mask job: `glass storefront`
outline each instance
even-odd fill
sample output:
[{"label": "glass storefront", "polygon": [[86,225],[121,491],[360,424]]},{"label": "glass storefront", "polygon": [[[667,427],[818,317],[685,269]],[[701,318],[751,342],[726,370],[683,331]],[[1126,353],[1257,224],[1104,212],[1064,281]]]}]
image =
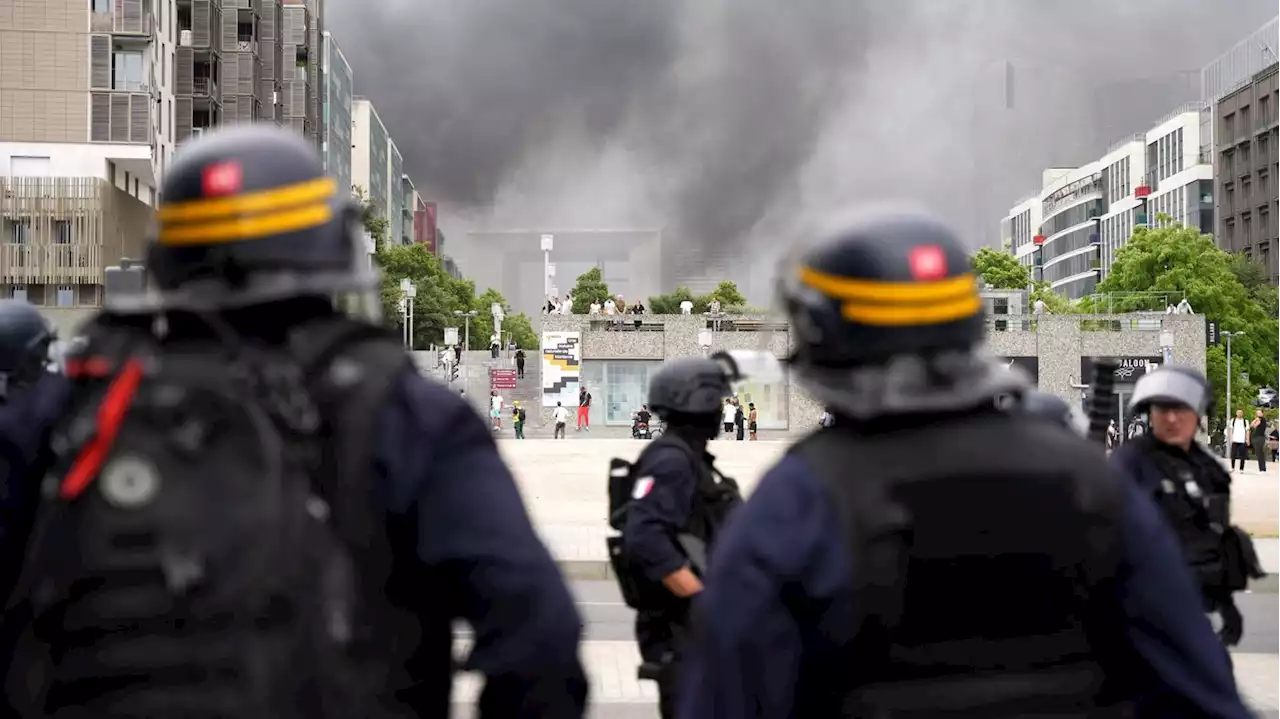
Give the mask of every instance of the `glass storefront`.
[{"label": "glass storefront", "polygon": [[649,379],[664,365],[660,360],[587,360],[582,363],[582,378],[593,398],[590,414],[591,424],[610,426],[630,426],[632,419],[632,413],[639,410],[647,401]]},{"label": "glass storefront", "polygon": [[744,382],[737,389],[738,397],[745,411],[749,403],[755,402],[760,430],[784,430],[788,428],[787,385],[785,381],[778,383]]}]

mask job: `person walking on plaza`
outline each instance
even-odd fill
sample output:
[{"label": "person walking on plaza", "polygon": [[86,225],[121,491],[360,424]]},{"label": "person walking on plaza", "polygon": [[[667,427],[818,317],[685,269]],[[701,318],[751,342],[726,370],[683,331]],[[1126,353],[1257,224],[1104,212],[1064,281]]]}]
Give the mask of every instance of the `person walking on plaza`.
[{"label": "person walking on plaza", "polygon": [[1267,450],[1266,443],[1268,424],[1262,409],[1258,409],[1250,426],[1251,433],[1250,438],[1255,458],[1258,464],[1259,472],[1266,473],[1266,460]]},{"label": "person walking on plaza", "polygon": [[517,349],[515,353],[515,360],[517,372],[517,379],[523,379],[525,375],[525,369],[526,357],[523,349]]},{"label": "person walking on plaza", "polygon": [[757,441],[758,419],[758,415],[756,407],[754,403],[749,403],[748,423],[749,441]]},{"label": "person walking on plaza", "polygon": [[496,390],[492,390],[490,404],[490,417],[493,431],[497,432],[501,430],[502,426],[501,419],[504,401],[500,394]]},{"label": "person walking on plaza", "polygon": [[566,427],[569,414],[567,408],[563,407],[561,402],[557,402],[556,407],[553,412],[554,430],[553,438],[562,439],[566,437]]},{"label": "person walking on plaza", "polygon": [[745,412],[739,400],[736,397],[733,401],[734,411],[735,440],[739,441],[743,441],[745,437]]},{"label": "person walking on plaza", "polygon": [[585,429],[589,431],[589,412],[592,396],[583,384],[579,391],[579,403],[577,413],[577,431],[581,431]]},{"label": "person walking on plaza", "polygon": [[1236,470],[1236,463],[1238,459],[1240,471],[1244,470],[1247,457],[1247,445],[1248,429],[1243,410],[1238,409],[1228,428],[1228,437],[1230,444],[1230,462],[1232,471]]},{"label": "person walking on plaza", "polygon": [[524,430],[527,413],[520,405],[518,400],[513,402],[513,427],[516,439],[524,439]]}]

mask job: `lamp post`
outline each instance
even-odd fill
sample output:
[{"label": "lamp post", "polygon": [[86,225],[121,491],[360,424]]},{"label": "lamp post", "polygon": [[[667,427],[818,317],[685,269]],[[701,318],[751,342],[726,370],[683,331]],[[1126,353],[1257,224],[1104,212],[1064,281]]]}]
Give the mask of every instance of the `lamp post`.
[{"label": "lamp post", "polygon": [[416,294],[416,287],[411,280],[405,278],[400,281],[400,289],[402,294],[401,303],[403,325],[402,326],[405,347],[411,351],[413,350],[413,331],[414,309]]},{"label": "lamp post", "polygon": [[1231,400],[1232,380],[1232,357],[1231,342],[1233,337],[1241,337],[1246,333],[1242,331],[1233,332],[1227,331],[1221,331],[1221,336],[1226,338],[1226,362],[1227,366],[1226,371],[1227,376],[1226,383],[1226,399],[1224,403],[1226,412],[1226,421],[1224,425],[1224,447],[1229,448],[1230,444],[1230,438],[1229,433],[1232,414]]},{"label": "lamp post", "polygon": [[460,310],[455,310],[453,314],[464,318],[464,341],[463,345],[466,350],[470,350],[469,343],[469,327],[470,319],[474,317],[478,314],[475,310],[464,312]]}]

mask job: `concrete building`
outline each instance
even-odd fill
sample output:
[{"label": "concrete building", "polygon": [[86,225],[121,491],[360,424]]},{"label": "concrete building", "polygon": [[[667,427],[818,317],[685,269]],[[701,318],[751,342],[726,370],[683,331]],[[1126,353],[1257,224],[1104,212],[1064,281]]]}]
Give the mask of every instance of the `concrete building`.
[{"label": "concrete building", "polygon": [[316,98],[319,88],[313,82],[313,66],[319,59],[318,54],[313,54],[311,44],[312,26],[319,23],[319,18],[313,16],[309,7],[303,0],[286,0],[283,9],[281,88],[281,106],[282,124],[305,136],[319,147],[319,129],[318,104]]},{"label": "concrete building", "polygon": [[354,79],[352,69],[332,35],[326,31],[323,35],[321,135],[321,144],[326,170],[338,180],[339,187],[351,191],[353,183],[352,174],[352,157],[353,91]]},{"label": "concrete building", "polygon": [[550,260],[554,274],[549,283],[555,295],[564,296],[572,289],[577,277],[595,267],[599,267],[612,293],[645,300],[664,291],[660,262],[662,235],[658,230],[572,229],[533,229],[469,232],[463,246],[451,250],[465,276],[475,281],[477,288],[492,287],[502,293],[515,311],[536,316],[545,304],[544,255],[541,249],[541,235],[551,234],[554,240]]},{"label": "concrete building", "polygon": [[[542,423],[548,422],[556,401],[574,400],[579,384],[585,384],[593,394],[592,425],[628,426],[631,413],[646,401],[648,381],[665,360],[723,350],[770,348],[780,358],[786,355],[791,341],[790,329],[773,318],[754,316],[730,316],[715,322],[704,316],[648,315],[621,330],[603,317],[542,315],[542,360],[526,365],[526,376],[535,372],[542,391]],[[1138,377],[1165,362],[1166,350],[1177,363],[1205,370],[1205,322],[1203,316],[1135,313],[1122,315],[1042,316],[1037,319],[989,316],[986,349],[1009,366],[1021,368],[1042,389],[1077,404],[1083,398],[1078,385],[1090,383],[1097,359],[1113,360],[1120,366],[1115,375],[1119,407],[1124,407]],[[787,376],[780,383],[748,383],[738,390],[743,400],[756,403],[762,430],[802,430],[815,425],[823,409]],[[1128,417],[1117,415],[1121,426]]]},{"label": "concrete building", "polygon": [[172,119],[175,142],[180,143],[222,123],[222,91],[225,81],[223,70],[223,12],[221,0],[177,0],[177,20],[178,44],[174,51],[173,62],[174,93]]},{"label": "concrete building", "polygon": [[1222,249],[1243,254],[1256,260],[1267,269],[1273,283],[1280,282],[1280,254],[1277,250],[1280,220],[1278,147],[1280,143],[1280,114],[1276,111],[1280,100],[1278,65],[1274,63],[1252,76],[1247,83],[1215,100],[1213,107],[1214,129],[1214,151],[1216,186],[1217,242]]},{"label": "concrete building", "polygon": [[388,234],[387,241],[398,242],[398,235],[394,233],[395,226],[390,215],[392,203],[388,173],[390,162],[389,138],[385,127],[371,102],[364,98],[356,96],[353,101],[352,143],[351,160],[353,187],[365,193],[368,200],[388,222]]},{"label": "concrete building", "polygon": [[1208,110],[1201,102],[1181,106],[1157,122],[1152,129],[1117,141],[1097,160],[1077,168],[1046,170],[1039,195],[1016,204],[1002,221],[1002,240],[1009,242],[1020,261],[1031,267],[1033,280],[1049,282],[1052,288],[1074,300],[1092,294],[1107,272],[1118,250],[1126,243],[1137,225],[1154,225],[1162,216],[1210,234],[1213,230],[1212,168],[1204,128]]},{"label": "concrete building", "polygon": [[406,177],[403,171],[403,158],[393,139],[388,136],[388,157],[387,176],[388,180],[387,195],[390,200],[388,214],[392,237],[401,244],[411,244],[411,238],[412,222],[411,215],[407,214],[405,190],[403,184]]},{"label": "concrete building", "polygon": [[101,303],[103,270],[124,255],[137,255],[148,229],[159,177],[172,155],[174,98],[171,77],[178,14],[175,0],[93,0],[87,3],[68,0],[47,0],[32,8],[10,4],[0,8],[0,243],[0,297],[19,297],[41,306],[95,306]]}]

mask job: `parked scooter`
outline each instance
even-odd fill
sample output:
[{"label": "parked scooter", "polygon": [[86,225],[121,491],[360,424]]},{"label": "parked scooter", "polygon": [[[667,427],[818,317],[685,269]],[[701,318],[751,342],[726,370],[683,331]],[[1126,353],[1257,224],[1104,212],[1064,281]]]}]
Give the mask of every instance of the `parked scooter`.
[{"label": "parked scooter", "polygon": [[633,418],[632,435],[633,439],[638,439],[649,440],[653,438],[650,428],[651,414],[645,405],[640,411],[633,413]]}]

